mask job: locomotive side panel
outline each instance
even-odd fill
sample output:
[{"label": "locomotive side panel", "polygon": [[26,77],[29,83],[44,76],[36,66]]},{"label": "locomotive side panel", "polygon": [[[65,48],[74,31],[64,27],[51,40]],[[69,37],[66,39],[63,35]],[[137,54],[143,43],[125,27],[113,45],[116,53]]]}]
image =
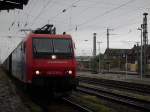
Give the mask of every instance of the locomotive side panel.
[{"label": "locomotive side panel", "polygon": [[12,53],[12,75],[21,81],[25,81],[26,77],[25,76],[25,63],[24,54],[23,47],[23,43],[24,42],[20,43],[17,47]]},{"label": "locomotive side panel", "polygon": [[9,55],[8,58],[4,61],[3,65],[2,65],[4,69],[10,73],[11,73],[11,59],[10,61],[11,57]]}]

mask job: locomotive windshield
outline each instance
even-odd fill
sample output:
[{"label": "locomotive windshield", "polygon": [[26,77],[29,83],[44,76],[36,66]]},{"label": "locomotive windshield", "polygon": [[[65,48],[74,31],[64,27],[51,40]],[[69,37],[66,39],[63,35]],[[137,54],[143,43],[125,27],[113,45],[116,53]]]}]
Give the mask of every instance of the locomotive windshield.
[{"label": "locomotive windshield", "polygon": [[60,58],[69,58],[73,57],[73,52],[71,51],[73,51],[72,47],[72,43],[71,39],[61,39],[55,38],[57,39],[41,38],[34,38],[33,41],[33,53],[35,57],[40,57],[38,58],[42,57],[40,58],[44,57],[48,57],[52,54],[54,54],[58,56]]}]

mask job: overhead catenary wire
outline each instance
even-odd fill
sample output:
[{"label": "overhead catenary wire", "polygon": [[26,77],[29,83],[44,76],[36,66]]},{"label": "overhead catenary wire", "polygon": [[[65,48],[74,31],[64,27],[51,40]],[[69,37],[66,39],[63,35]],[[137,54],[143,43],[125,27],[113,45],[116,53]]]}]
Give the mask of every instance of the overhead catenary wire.
[{"label": "overhead catenary wire", "polygon": [[[122,25],[120,26],[118,26],[114,29],[119,29],[126,26]],[[111,41],[112,43],[117,42],[122,42],[120,41]],[[136,23],[140,23],[138,22],[134,22],[133,24],[129,24],[130,25],[132,25]],[[131,33],[132,32],[128,32],[127,34]],[[105,32],[101,34],[99,35],[101,35],[105,33]],[[102,36],[100,37],[104,37],[106,36]],[[123,35],[127,35],[126,34],[123,34]],[[119,35],[120,35],[120,34],[119,33]],[[128,24],[127,24],[127,25],[128,25]],[[121,35],[122,35],[122,34],[121,34]]]},{"label": "overhead catenary wire", "polygon": [[[33,2],[32,0],[28,1],[31,3],[27,3],[29,4],[24,8],[26,9],[22,11],[18,10],[16,10],[18,11],[14,10],[14,16],[16,11],[18,15],[19,16],[15,16],[15,21],[14,19],[10,25],[9,30],[9,32],[14,25],[19,26],[22,26],[20,24],[22,23],[19,21],[23,20],[25,18],[24,15],[28,16],[32,16],[28,14],[32,12],[29,10],[32,10],[33,6],[31,5],[35,5],[34,6],[38,3],[36,1],[38,0],[36,0]],[[34,4],[34,2],[35,2],[35,3]],[[23,18],[23,19],[22,19],[22,18]]]},{"label": "overhead catenary wire", "polygon": [[[50,19],[52,20],[56,18],[56,17],[62,13],[63,13],[71,7],[72,5],[80,1],[81,0],[76,0],[75,2],[71,3],[71,6],[70,5],[65,9],[62,10],[53,17]],[[40,12],[35,18],[33,21],[34,22],[30,25],[33,26],[36,21],[39,17],[39,15],[40,17],[43,11],[48,5],[49,3],[53,3],[52,2],[52,0],[51,1],[51,2],[49,1],[46,6],[44,6],[42,10]],[[48,18],[48,20],[49,20],[49,19]]]},{"label": "overhead catenary wire", "polygon": [[[123,24],[121,24],[115,27],[114,27],[114,29],[120,29],[126,27],[126,26],[131,26],[132,25],[138,24],[140,22],[140,19],[137,16],[136,21],[134,17],[133,19],[130,20],[132,20],[135,21],[133,23],[129,23],[128,24],[126,23],[124,24],[124,21]],[[134,9],[133,11],[130,11],[130,12],[133,12],[134,11],[134,12],[138,10],[141,10],[141,7],[139,8],[139,7],[136,7],[136,9]],[[89,27],[90,25],[87,26],[87,25],[84,25],[84,29],[85,29],[85,27],[87,28],[87,27]],[[80,27],[80,30],[83,29],[83,27],[81,28],[80,26],[79,27]],[[73,30],[73,28],[71,30],[67,30],[70,31]],[[94,24],[91,25],[96,26]],[[98,23],[95,24],[98,25]],[[126,15],[126,14],[123,14]],[[94,22],[96,22],[94,21]],[[137,8],[138,8],[138,9]],[[77,26],[76,26],[77,27]],[[106,28],[106,27],[105,27]]]},{"label": "overhead catenary wire", "polygon": [[[114,29],[118,29],[128,26],[126,25],[130,26],[134,24],[139,23],[140,18],[137,17],[136,19],[134,18],[133,18],[128,21],[135,21],[132,23],[125,23],[123,22],[119,25],[114,27]],[[136,9],[132,11],[129,12],[134,12],[140,9]],[[129,16],[127,14],[129,13],[127,13],[123,15]],[[117,21],[119,19],[118,17]],[[121,15],[120,17],[122,17]],[[98,24],[97,22],[96,24]],[[123,23],[123,24],[122,25],[122,23]],[[94,27],[94,24],[93,25]],[[83,28],[83,27],[82,26],[82,28]],[[80,27],[80,29],[81,29],[81,28]]]},{"label": "overhead catenary wire", "polygon": [[129,4],[130,3],[131,3],[136,0],[129,0],[129,1],[116,7],[111,9],[107,11],[102,14],[96,16],[78,25],[79,26],[81,26],[87,23],[97,19],[100,17],[104,16],[110,13],[123,7]]},{"label": "overhead catenary wire", "polygon": [[[51,21],[52,20],[55,19],[58,15],[59,17],[59,13],[60,14],[63,12],[59,12],[56,16],[52,17]],[[76,29],[78,29],[78,27],[84,26],[80,24],[80,26],[78,25],[76,25]],[[72,28],[69,28],[69,32],[71,29]],[[131,0],[131,1],[132,1],[133,0]],[[124,5],[125,5],[125,4],[124,3]],[[66,9],[67,9],[67,8],[66,7]],[[81,12],[82,12],[82,11],[81,10]],[[49,19],[48,18],[48,20],[49,20]]]},{"label": "overhead catenary wire", "polygon": [[39,17],[40,16],[41,16],[43,12],[49,5],[52,1],[53,0],[49,0],[43,7],[40,11],[38,15],[34,18],[30,25],[31,26],[33,26],[35,22],[36,22]]},{"label": "overhead catenary wire", "polygon": [[[54,17],[54,19],[59,15],[58,13],[58,15]],[[94,1],[88,1],[91,2],[96,2]],[[75,25],[78,27],[81,27],[77,25]],[[115,3],[111,3],[109,4],[113,4]],[[99,2],[98,0],[96,3]],[[71,29],[70,27],[69,30]],[[48,20],[50,20],[49,18]],[[107,2],[106,1],[106,3],[107,3]],[[63,4],[64,4],[64,3],[63,2]],[[81,12],[82,12],[82,11],[81,10]],[[52,18],[53,18],[53,17],[52,16]],[[76,27],[76,29],[77,29],[77,28]]]},{"label": "overhead catenary wire", "polygon": [[[12,32],[15,33],[17,36],[19,34],[20,30],[20,29],[24,28],[28,25],[29,21],[29,17],[35,17],[31,15],[33,14],[31,14],[33,9],[33,4],[35,9],[35,6],[39,5],[38,4],[37,0],[33,1],[34,0],[30,0],[30,4],[27,5],[23,11],[18,11],[18,18],[17,18],[11,23],[16,26],[14,26],[15,28],[16,29]],[[12,27],[11,25],[9,29],[9,32]]]},{"label": "overhead catenary wire", "polygon": [[69,9],[73,7],[74,5],[75,4],[80,1],[82,0],[76,0],[76,1],[70,4],[67,8],[63,9],[60,11],[53,17],[49,19],[48,20],[52,19],[51,20],[51,21],[56,18],[61,14],[65,12]]},{"label": "overhead catenary wire", "polygon": [[[77,29],[79,28],[79,30],[81,26],[85,26],[83,25],[80,26],[76,25],[77,26],[76,30]],[[55,17],[54,18],[54,19],[58,17],[57,16]],[[89,23],[91,23],[90,21]],[[93,0],[93,2],[94,2],[94,1]],[[85,25],[86,25],[86,24],[85,23]],[[70,28],[69,27],[69,29],[70,29]]]},{"label": "overhead catenary wire", "polygon": [[[38,5],[38,4],[37,0],[33,0],[35,1],[32,1],[32,5],[31,3],[29,8],[25,8],[28,10],[24,11],[23,15],[24,14],[26,17],[26,23],[24,23],[24,27],[26,27],[27,26],[29,22],[29,18],[32,17],[34,17],[32,14],[35,8],[36,9]],[[26,24],[26,25],[25,26],[25,24]]]},{"label": "overhead catenary wire", "polygon": [[[106,11],[102,14],[96,15],[96,16],[89,19],[85,21],[84,22],[77,25],[79,27],[83,26],[88,23],[92,22],[94,20],[99,19],[99,18],[104,16],[108,14],[121,8],[137,0],[129,0],[129,1],[120,5],[116,7]],[[73,28],[71,29],[69,29],[69,31],[75,29]],[[68,30],[67,29],[67,31],[68,31]]]},{"label": "overhead catenary wire", "polygon": [[90,3],[97,3],[101,2],[101,4],[108,5],[120,5],[118,4],[112,3],[104,1],[99,1],[87,0],[82,0]]},{"label": "overhead catenary wire", "polygon": [[[71,7],[76,7],[76,3],[80,2],[82,0],[73,0],[75,1],[70,4],[66,6],[68,7],[62,9],[57,12],[59,13],[55,13],[57,14],[52,17],[47,19],[45,17],[46,20],[42,22],[48,22],[48,24],[54,20],[55,18],[55,21],[66,24],[68,23],[62,20],[63,21],[60,21],[56,20],[57,17],[62,14],[66,12],[67,11],[69,11],[67,10],[73,8]],[[54,1],[53,3],[55,3]],[[57,3],[57,2],[56,1],[56,3]],[[53,24],[54,24],[54,23],[53,22]]]}]

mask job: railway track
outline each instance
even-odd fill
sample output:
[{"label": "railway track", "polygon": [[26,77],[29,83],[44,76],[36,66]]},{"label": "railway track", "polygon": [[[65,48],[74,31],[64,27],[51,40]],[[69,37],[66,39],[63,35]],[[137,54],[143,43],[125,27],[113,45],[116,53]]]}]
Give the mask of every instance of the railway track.
[{"label": "railway track", "polygon": [[70,104],[79,110],[79,112],[94,112],[86,107],[84,107],[77,103],[72,100],[70,99],[72,98],[62,98],[64,101]]},{"label": "railway track", "polygon": [[[49,95],[38,94],[34,96],[32,95],[28,95],[30,94],[26,95],[25,93],[25,97],[28,97],[30,101],[30,98],[34,104],[35,103],[38,107],[39,106],[43,112],[49,112],[58,111],[59,108],[61,111],[62,112],[70,111],[73,112],[94,112],[88,108],[81,105],[75,102],[73,98],[69,97],[64,97],[60,98],[62,97],[59,98],[49,97]],[[31,107],[27,105],[31,105],[29,104],[25,104],[30,108]],[[23,97],[23,94],[22,95]]]},{"label": "railway track", "polygon": [[118,81],[114,80],[102,79],[92,78],[88,77],[84,77],[78,76],[80,82],[84,82],[85,83],[97,85],[104,86],[111,88],[116,88],[124,90],[126,90],[139,93],[142,94],[148,94],[149,96],[150,92],[150,85],[142,84],[134,83],[130,82]]},{"label": "railway track", "polygon": [[[68,98],[69,97],[58,98],[54,99],[56,98],[51,98],[51,99],[44,97],[42,97],[38,96],[40,97],[35,96],[37,97],[33,96],[28,96],[30,100],[31,98],[32,102],[39,106],[43,112],[49,112],[58,111],[58,109],[62,110],[61,112],[71,111],[72,112],[94,112],[88,108],[81,105],[77,103],[70,97]],[[29,104],[25,104],[30,108],[31,107],[27,105],[31,105]]]},{"label": "railway track", "polygon": [[[12,81],[16,87],[16,91],[19,96],[20,96],[23,101],[23,102],[28,108],[32,108],[32,105],[36,105],[37,108],[44,112],[58,111],[58,107],[57,109],[56,107],[57,110],[53,109],[51,111],[50,107],[55,106],[53,107],[57,106],[62,110],[61,112],[66,111],[62,108],[70,108],[67,111],[70,110],[68,111],[75,112],[93,112],[93,111],[87,108],[82,106],[83,105],[78,104],[72,100],[70,96],[70,98],[61,98],[57,99],[57,98],[55,99],[51,97],[50,96],[49,98],[50,94],[42,94],[47,92],[42,91],[36,91],[30,92],[32,91],[26,91],[23,89],[23,85],[22,84],[21,85],[19,81],[14,78],[10,76],[9,77]],[[32,109],[31,110],[32,112]]]},{"label": "railway track", "polygon": [[[29,96],[30,98],[33,102],[34,103],[40,107],[43,112],[49,112],[48,105],[49,105],[48,102],[46,102],[40,99],[40,101],[38,98]],[[29,105],[28,103],[27,105]]]},{"label": "railway track", "polygon": [[96,96],[100,98],[102,98],[109,101],[121,104],[128,106],[132,108],[134,107],[136,109],[141,110],[145,112],[150,112],[150,102],[148,101],[142,100],[127,96],[114,93],[109,91],[103,90],[97,88],[93,88],[86,86],[79,86],[77,89],[78,91],[88,94]]},{"label": "railway track", "polygon": [[[36,107],[38,107],[41,111],[45,112],[58,111],[58,107],[60,109],[62,108],[61,112],[66,112],[66,111],[62,109],[65,108],[69,107],[72,108],[68,111],[75,112],[94,112],[86,107],[83,107],[83,106],[73,101],[73,98],[72,100],[70,96],[69,98],[53,99],[52,97],[48,97],[51,95],[49,94],[44,94],[42,93],[46,93],[48,92],[40,91],[27,91],[23,89],[24,86],[15,78],[10,75],[5,71],[8,76],[12,82],[16,87],[16,91],[18,95],[19,95],[25,105],[32,111],[32,105],[35,105],[36,103]],[[58,106],[57,110],[50,110],[49,107],[54,105],[55,106],[57,105]],[[51,103],[54,102],[54,104]],[[64,105],[66,107],[63,107]],[[63,106],[62,105],[63,103]]]},{"label": "railway track", "polygon": [[[69,111],[76,112],[94,112],[86,107],[83,107],[83,106],[73,101],[73,99],[69,98],[64,98],[66,97],[59,99],[60,101],[58,101],[59,103],[57,103],[54,105],[58,104],[59,109],[69,107],[69,108],[73,108]],[[48,108],[52,105],[50,104],[41,102],[40,100],[35,100],[34,98],[34,103],[35,101],[37,105],[38,104],[40,106],[43,111],[44,112],[49,112],[52,111]],[[61,108],[63,107],[59,106],[59,104],[61,102],[61,106],[63,104],[64,105],[65,105],[63,108]],[[57,101],[53,101],[56,102],[57,102]]]}]

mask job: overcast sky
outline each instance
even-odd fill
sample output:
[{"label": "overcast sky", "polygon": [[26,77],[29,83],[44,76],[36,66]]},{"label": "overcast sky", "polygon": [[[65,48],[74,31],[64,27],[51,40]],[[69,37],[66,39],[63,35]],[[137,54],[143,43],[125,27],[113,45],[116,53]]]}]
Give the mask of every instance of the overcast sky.
[{"label": "overcast sky", "polygon": [[[57,29],[57,33],[61,33],[64,31],[72,35],[74,40],[76,44],[76,55],[92,55],[93,37],[93,33],[96,32],[97,34],[97,41],[103,42],[101,45],[101,52],[104,52],[106,48],[106,31],[107,27],[114,30],[110,31],[110,38],[110,48],[130,48],[138,41],[140,41],[140,33],[136,28],[142,24],[143,14],[145,12],[150,13],[150,0],[29,0],[28,5],[24,7],[24,10],[13,10],[8,12],[6,11],[0,11],[0,39],[1,37],[0,45],[1,49],[0,50],[0,54],[5,55],[2,53],[8,51],[4,49],[14,43],[15,42],[11,42],[11,39],[4,36],[11,35],[19,35],[23,34],[19,32],[20,29],[25,28],[29,28],[34,29],[42,26],[48,23],[54,24]],[[150,25],[150,15],[148,15],[148,25]],[[89,41],[83,41],[87,39]],[[10,43],[8,44],[9,39]]]}]

